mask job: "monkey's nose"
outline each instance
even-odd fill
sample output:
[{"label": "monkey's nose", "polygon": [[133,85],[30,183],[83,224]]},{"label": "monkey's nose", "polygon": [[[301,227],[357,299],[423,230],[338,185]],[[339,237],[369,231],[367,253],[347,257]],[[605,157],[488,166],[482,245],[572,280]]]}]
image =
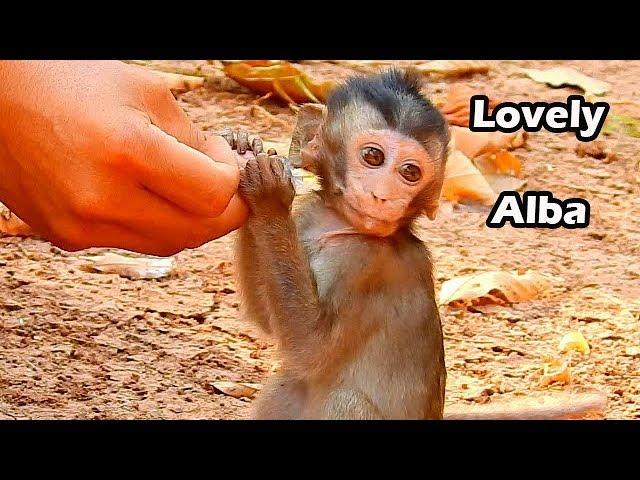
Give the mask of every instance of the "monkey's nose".
[{"label": "monkey's nose", "polygon": [[382,203],[386,201],[387,199],[377,195],[375,194],[377,193],[371,192],[372,197],[377,201]]}]

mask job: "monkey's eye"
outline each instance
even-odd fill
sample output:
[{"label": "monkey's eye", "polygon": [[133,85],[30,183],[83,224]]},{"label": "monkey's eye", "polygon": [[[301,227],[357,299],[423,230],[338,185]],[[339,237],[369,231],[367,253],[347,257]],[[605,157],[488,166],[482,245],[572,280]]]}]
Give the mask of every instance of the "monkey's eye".
[{"label": "monkey's eye", "polygon": [[379,166],[383,164],[385,159],[384,154],[381,150],[373,147],[366,147],[361,150],[361,156],[364,161],[368,164],[372,166]]},{"label": "monkey's eye", "polygon": [[413,164],[407,163],[409,164],[404,164],[399,168],[399,172],[404,179],[412,183],[418,182],[421,179],[422,175],[421,171],[419,167]]}]

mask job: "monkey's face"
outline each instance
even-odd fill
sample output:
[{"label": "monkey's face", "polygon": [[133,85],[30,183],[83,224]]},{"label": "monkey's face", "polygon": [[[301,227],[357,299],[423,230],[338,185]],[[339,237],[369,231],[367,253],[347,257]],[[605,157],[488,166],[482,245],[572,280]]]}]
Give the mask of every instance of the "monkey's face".
[{"label": "monkey's face", "polygon": [[356,230],[370,235],[387,236],[395,232],[413,214],[410,210],[416,197],[424,191],[440,173],[441,163],[438,158],[433,158],[423,145],[416,140],[393,130],[383,129],[371,129],[354,134],[345,146],[346,166],[345,185],[341,208],[343,214]]}]

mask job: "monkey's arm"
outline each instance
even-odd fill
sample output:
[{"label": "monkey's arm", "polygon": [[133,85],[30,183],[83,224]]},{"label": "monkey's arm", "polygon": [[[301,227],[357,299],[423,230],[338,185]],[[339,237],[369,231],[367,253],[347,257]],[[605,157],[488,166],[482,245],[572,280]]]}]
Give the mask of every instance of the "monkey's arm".
[{"label": "monkey's arm", "polygon": [[254,255],[259,268],[264,274],[259,280],[260,286],[268,300],[271,326],[285,347],[303,349],[307,339],[318,333],[320,316],[319,302],[316,288],[309,262],[297,235],[296,226],[289,212],[278,209],[259,211],[247,221],[247,228],[252,234],[255,246]]},{"label": "monkey's arm", "polygon": [[245,226],[244,241],[247,248],[252,248],[252,265],[247,263],[246,268],[260,272],[261,277],[252,283],[260,291],[244,291],[245,296],[250,298],[255,295],[263,296],[268,309],[270,327],[286,350],[301,352],[306,350],[306,346],[322,329],[318,297],[309,262],[297,234],[296,226],[291,215],[291,205],[295,192],[279,158],[259,155],[257,159],[249,161],[240,182],[240,191],[251,207],[251,214]]},{"label": "monkey's arm", "polygon": [[257,247],[254,235],[251,229],[251,221],[239,230],[236,242],[236,272],[239,289],[242,300],[242,306],[243,314],[258,324],[258,326],[268,334],[273,334],[269,319],[271,315],[269,309],[269,302],[262,279],[269,274],[260,258],[256,258],[256,251]]}]

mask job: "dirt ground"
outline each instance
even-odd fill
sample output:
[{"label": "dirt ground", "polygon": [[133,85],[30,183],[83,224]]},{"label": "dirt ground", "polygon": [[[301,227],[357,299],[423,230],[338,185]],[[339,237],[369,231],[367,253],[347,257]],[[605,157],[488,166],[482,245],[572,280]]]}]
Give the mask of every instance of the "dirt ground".
[{"label": "dirt ground", "polygon": [[[233,234],[176,256],[177,270],[171,277],[157,280],[131,280],[112,274],[89,273],[80,268],[82,253],[69,254],[37,239],[0,238],[0,418],[123,419],[146,418],[247,418],[251,401],[217,393],[210,384],[217,381],[263,383],[276,364],[274,345],[240,317],[233,273]],[[442,307],[448,373],[446,405],[491,402],[539,392],[536,376],[546,356],[556,355],[559,340],[567,331],[580,330],[591,345],[590,356],[573,361],[571,384],[552,388],[571,390],[595,387],[608,395],[607,419],[640,418],[640,327],[640,181],[638,140],[620,131],[602,138],[619,157],[611,163],[575,155],[576,135],[544,132],[531,134],[526,148],[514,151],[523,161],[527,190],[550,190],[557,198],[582,197],[591,203],[591,225],[585,229],[489,229],[483,225],[489,209],[443,206],[436,221],[422,220],[417,231],[430,247],[435,262],[436,288],[454,276],[494,269],[530,269],[562,278],[562,282],[542,298],[509,306],[484,306],[472,311]],[[543,68],[565,64],[612,85],[611,92],[600,98],[611,104],[611,113],[640,117],[640,62],[620,61],[503,61],[491,63],[490,72],[460,79],[432,79],[428,91],[436,99],[445,97],[452,82],[463,83],[503,101],[564,101],[569,94],[581,92],[571,88],[553,89],[517,74],[518,67]],[[270,141],[287,143],[295,119],[293,111],[268,100],[255,107],[258,94],[230,92],[228,86],[213,82],[205,87],[178,97],[190,117],[206,130],[242,126]],[[328,63],[307,63],[302,68],[317,78],[340,79],[355,72],[349,67]],[[200,62],[174,62],[193,66]]]}]

